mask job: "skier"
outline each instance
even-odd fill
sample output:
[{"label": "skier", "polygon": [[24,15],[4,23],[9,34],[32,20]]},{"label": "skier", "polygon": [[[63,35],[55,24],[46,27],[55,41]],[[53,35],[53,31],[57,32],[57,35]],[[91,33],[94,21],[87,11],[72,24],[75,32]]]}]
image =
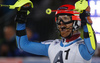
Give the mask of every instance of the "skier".
[{"label": "skier", "polygon": [[[75,6],[68,4],[67,4],[60,6],[57,10],[55,16],[55,20],[60,34],[62,38],[63,39],[60,39],[50,40],[38,43],[36,42],[32,42],[28,40],[26,32],[26,21],[27,13],[27,9],[24,9],[24,8],[17,12],[17,15],[15,20],[17,23],[16,32],[16,36],[18,48],[30,53],[40,55],[48,56],[50,60],[51,63],[91,63],[91,59],[96,49],[96,41],[94,32],[91,25],[92,25],[92,22],[90,18],[90,9],[89,5],[83,12],[84,13],[80,13],[76,15],[77,11],[73,11],[74,8],[75,10]],[[83,30],[84,34],[83,33],[84,38],[83,40],[80,36],[80,32],[78,31],[80,27],[84,29]]]}]

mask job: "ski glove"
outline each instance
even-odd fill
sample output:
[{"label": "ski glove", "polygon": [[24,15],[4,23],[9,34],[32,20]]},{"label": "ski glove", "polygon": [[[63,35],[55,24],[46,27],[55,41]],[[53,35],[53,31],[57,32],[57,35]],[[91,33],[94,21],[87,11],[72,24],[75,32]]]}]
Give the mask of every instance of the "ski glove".
[{"label": "ski glove", "polygon": [[92,21],[90,17],[90,7],[88,6],[85,11],[84,9],[82,13],[80,13],[81,23],[82,28],[85,24],[86,26],[86,23],[92,24]]},{"label": "ski glove", "polygon": [[25,5],[21,7],[20,11],[17,11],[16,18],[15,16],[15,21],[19,23],[25,23],[27,21],[27,17],[29,13],[28,12],[31,8],[31,4],[25,4]]}]

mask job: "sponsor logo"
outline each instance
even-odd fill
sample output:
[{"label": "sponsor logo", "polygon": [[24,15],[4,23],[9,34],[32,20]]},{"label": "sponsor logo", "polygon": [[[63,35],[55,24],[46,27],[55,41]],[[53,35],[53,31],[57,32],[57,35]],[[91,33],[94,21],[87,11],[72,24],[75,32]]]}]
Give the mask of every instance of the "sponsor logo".
[{"label": "sponsor logo", "polygon": [[89,6],[91,7],[91,11],[90,14],[91,12],[91,17],[100,17],[100,0],[88,0]]}]

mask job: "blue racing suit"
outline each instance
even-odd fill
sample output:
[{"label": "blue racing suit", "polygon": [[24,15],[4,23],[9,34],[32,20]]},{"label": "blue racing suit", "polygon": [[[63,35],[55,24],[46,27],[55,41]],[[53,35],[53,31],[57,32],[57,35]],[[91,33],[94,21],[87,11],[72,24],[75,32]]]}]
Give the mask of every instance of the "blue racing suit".
[{"label": "blue racing suit", "polygon": [[[38,55],[41,55],[48,56],[48,51],[50,44],[44,44],[40,42],[39,43],[37,42],[33,42],[28,40],[27,35],[28,34],[25,34],[17,36],[16,37],[18,48],[30,53]],[[79,51],[82,57],[86,60],[90,60],[94,53],[96,48],[96,41],[94,33],[92,28],[90,24],[88,24],[84,26],[83,25],[84,35],[85,33],[84,38],[84,44],[79,44],[79,48],[78,46],[79,50]],[[23,24],[17,23],[17,27],[16,30],[19,31],[23,31],[24,29],[24,32],[26,28],[26,24]],[[94,37],[91,38],[93,39],[89,38],[92,36],[89,36],[89,33],[92,33]],[[93,32],[89,32],[88,27],[89,26],[91,27],[91,31]],[[19,33],[20,35],[20,32]]]}]

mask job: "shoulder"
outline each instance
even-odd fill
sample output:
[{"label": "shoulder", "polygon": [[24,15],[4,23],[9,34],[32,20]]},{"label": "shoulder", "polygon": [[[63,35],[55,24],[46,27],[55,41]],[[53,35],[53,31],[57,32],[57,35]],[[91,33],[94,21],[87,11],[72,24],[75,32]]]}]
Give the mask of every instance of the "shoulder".
[{"label": "shoulder", "polygon": [[78,41],[77,44],[84,44],[84,40],[81,38],[82,39]]},{"label": "shoulder", "polygon": [[57,39],[53,40],[47,40],[40,43],[44,44],[53,44],[58,43],[62,40],[60,39]]}]

